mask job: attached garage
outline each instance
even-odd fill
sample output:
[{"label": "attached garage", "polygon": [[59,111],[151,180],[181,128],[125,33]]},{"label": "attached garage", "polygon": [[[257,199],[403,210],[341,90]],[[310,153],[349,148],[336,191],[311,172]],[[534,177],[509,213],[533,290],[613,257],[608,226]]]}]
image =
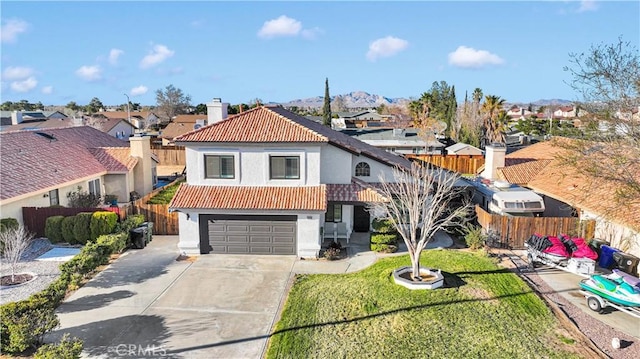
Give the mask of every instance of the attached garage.
[{"label": "attached garage", "polygon": [[199,217],[200,229],[200,245],[201,253],[239,254],[296,255],[297,221],[297,216],[243,215],[203,215]]}]

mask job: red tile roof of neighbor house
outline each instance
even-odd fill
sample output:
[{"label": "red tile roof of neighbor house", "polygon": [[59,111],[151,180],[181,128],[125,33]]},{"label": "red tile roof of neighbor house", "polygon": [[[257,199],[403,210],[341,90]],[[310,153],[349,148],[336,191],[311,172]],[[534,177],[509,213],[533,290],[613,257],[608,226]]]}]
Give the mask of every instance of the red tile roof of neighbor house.
[{"label": "red tile roof of neighbor house", "polygon": [[[0,162],[0,200],[5,200],[37,191],[44,190],[86,177],[97,176],[112,170],[119,171],[130,166],[132,160],[124,157],[124,151],[116,148],[124,148],[128,151],[129,143],[87,126],[82,126],[35,131],[13,131],[0,133],[0,151],[2,155]],[[90,150],[90,148],[109,147],[102,151]],[[54,137],[51,139],[37,134],[44,133]],[[120,166],[115,163],[122,161]],[[107,161],[101,163],[101,158]]]},{"label": "red tile roof of neighbor house", "polygon": [[393,166],[410,167],[411,162],[403,157],[372,146],[352,137],[289,111],[279,106],[261,106],[229,117],[217,123],[187,133],[174,139],[177,144],[182,145],[211,142],[234,143],[328,143],[358,155],[362,155]]},{"label": "red tile roof of neighbor house", "polygon": [[171,123],[196,123],[197,120],[203,120],[207,121],[208,115],[206,114],[182,114],[176,116]]},{"label": "red tile roof of neighbor house", "polygon": [[131,156],[129,147],[102,147],[100,148],[92,148],[88,149],[91,154],[106,168],[108,172],[118,173],[127,173],[135,167],[139,159],[136,157]]},{"label": "red tile roof of neighbor house", "polygon": [[326,211],[326,185],[298,187],[285,187],[263,186],[259,187],[237,186],[217,186],[191,185],[183,183],[176,193],[169,206],[170,208],[183,209],[214,209],[237,210],[292,210],[315,211]]},{"label": "red tile roof of neighbor house", "polygon": [[[517,183],[532,189],[537,192],[552,197],[561,201],[636,229],[640,231],[640,202],[630,202],[625,205],[621,205],[615,200],[619,186],[615,181],[598,178],[595,184],[595,179],[579,174],[570,165],[562,163],[558,158],[565,150],[557,145],[552,140],[535,144],[514,152],[506,156],[506,166],[499,170],[500,177],[512,183]],[[640,169],[635,170],[640,174]],[[603,161],[610,160],[602,158]]]}]

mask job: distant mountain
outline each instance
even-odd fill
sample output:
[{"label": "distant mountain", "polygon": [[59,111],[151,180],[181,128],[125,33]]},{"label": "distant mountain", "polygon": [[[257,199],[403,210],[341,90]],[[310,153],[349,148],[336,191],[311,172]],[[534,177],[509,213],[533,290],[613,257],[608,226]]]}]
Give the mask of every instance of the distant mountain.
[{"label": "distant mountain", "polygon": [[561,106],[573,104],[573,101],[566,100],[562,99],[541,99],[531,103],[533,104],[531,105],[540,106],[555,106],[559,105]]},{"label": "distant mountain", "polygon": [[[337,97],[341,99],[347,108],[371,108],[380,106],[382,104],[387,105],[403,105],[409,102],[409,99],[401,98],[390,98],[379,95],[372,94],[362,91],[356,91],[345,94],[332,96],[330,100],[334,101]],[[292,100],[286,103],[281,104],[286,107],[295,106],[307,108],[322,108],[324,101],[323,95],[309,98]]]}]

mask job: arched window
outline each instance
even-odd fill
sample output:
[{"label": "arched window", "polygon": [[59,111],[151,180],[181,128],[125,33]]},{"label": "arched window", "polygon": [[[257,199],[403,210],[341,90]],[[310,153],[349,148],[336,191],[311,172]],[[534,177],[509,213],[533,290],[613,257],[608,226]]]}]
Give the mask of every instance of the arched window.
[{"label": "arched window", "polygon": [[370,176],[370,167],[367,163],[363,162],[361,162],[357,164],[355,168],[355,175],[358,176]]}]

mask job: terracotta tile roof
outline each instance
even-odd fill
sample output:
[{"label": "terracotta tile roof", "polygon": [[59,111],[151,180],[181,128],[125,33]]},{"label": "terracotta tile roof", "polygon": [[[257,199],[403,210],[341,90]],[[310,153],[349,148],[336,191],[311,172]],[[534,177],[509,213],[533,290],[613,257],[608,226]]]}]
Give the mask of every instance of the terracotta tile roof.
[{"label": "terracotta tile roof", "polygon": [[54,136],[56,140],[51,140],[36,133],[41,131],[13,131],[0,133],[0,150],[2,154],[0,162],[0,200],[5,200],[36,191],[43,190],[83,178],[102,175],[109,170],[91,153],[90,148],[103,147],[124,147],[128,149],[128,142],[113,137],[96,129],[86,126],[42,130],[41,132]]},{"label": "terracotta tile roof", "polygon": [[569,165],[562,164],[556,157],[566,151],[549,140],[535,144],[507,155],[506,165],[501,171],[505,179],[519,181],[523,185],[537,192],[554,198],[574,206],[631,227],[640,230],[640,203],[629,203],[624,206],[619,205],[615,198],[618,188],[616,182],[598,178],[596,184],[594,180],[579,174]]},{"label": "terracotta tile roof", "polygon": [[365,182],[355,178],[352,178],[352,182],[349,184],[327,184],[327,200],[330,202],[386,202],[386,198],[381,195],[376,189],[376,184]]},{"label": "terracotta tile roof", "polygon": [[279,106],[261,106],[230,117],[215,124],[210,125],[175,138],[175,142],[181,145],[197,142],[254,143],[328,143],[356,154],[366,156],[378,161],[391,165],[396,165],[409,168],[412,162],[401,156],[396,155],[375,147],[299,115],[291,112]]},{"label": "terracotta tile roof", "polygon": [[294,210],[317,211],[326,211],[326,185],[301,187],[286,187],[264,186],[260,187],[238,186],[214,186],[192,185],[183,183],[177,191],[169,206],[173,209],[216,209],[239,210]]},{"label": "terracotta tile roof", "polygon": [[138,162],[139,159],[130,155],[130,148],[126,147],[103,147],[99,148],[92,148],[88,149],[91,154],[103,165],[108,172],[113,172],[126,173],[133,169]]},{"label": "terracotta tile roof", "polygon": [[208,117],[207,114],[181,114],[183,115],[178,115],[173,119],[172,123],[196,123],[197,120],[204,120],[206,124],[206,122]]}]

